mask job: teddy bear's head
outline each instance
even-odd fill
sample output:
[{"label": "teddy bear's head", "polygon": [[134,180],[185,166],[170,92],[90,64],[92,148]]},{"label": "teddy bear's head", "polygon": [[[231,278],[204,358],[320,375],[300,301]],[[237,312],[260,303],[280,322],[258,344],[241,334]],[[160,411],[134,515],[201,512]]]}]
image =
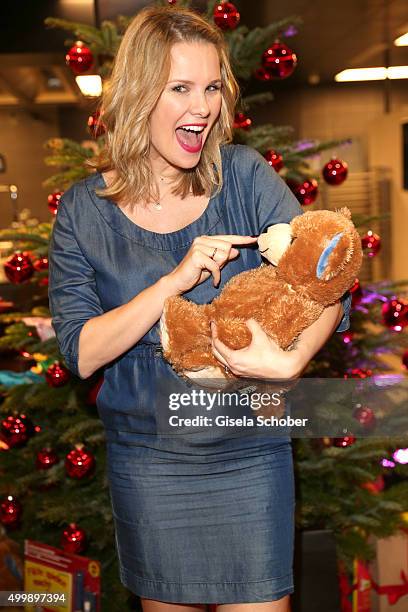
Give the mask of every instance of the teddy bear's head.
[{"label": "teddy bear's head", "polygon": [[323,305],[329,305],[351,286],[361,266],[362,260],[361,239],[352,222],[350,212],[346,207],[336,211],[321,210],[309,211],[294,218],[290,224],[276,224],[258,238],[259,251],[269,262],[276,266],[276,276],[289,284],[296,290]]}]

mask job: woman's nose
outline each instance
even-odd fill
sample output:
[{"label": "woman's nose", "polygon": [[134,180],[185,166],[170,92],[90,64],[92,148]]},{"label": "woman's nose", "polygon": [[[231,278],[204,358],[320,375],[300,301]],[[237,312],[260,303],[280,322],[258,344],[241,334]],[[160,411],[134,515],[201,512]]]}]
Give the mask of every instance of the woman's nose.
[{"label": "woman's nose", "polygon": [[198,114],[204,116],[208,116],[210,112],[210,108],[205,94],[199,93],[194,94],[191,100],[191,105],[190,109],[192,114]]}]

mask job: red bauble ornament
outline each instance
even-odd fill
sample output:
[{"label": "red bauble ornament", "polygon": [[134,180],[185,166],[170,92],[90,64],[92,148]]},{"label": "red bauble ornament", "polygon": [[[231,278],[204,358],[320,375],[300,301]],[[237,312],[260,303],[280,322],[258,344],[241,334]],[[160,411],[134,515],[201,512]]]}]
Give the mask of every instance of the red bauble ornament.
[{"label": "red bauble ornament", "polygon": [[49,209],[52,214],[56,214],[60,202],[61,196],[62,196],[64,192],[62,191],[56,191],[48,195],[48,207]]},{"label": "red bauble ornament", "polygon": [[289,77],[293,72],[297,64],[297,56],[287,45],[281,42],[277,41],[263,53],[262,60],[263,67],[269,74],[271,78],[282,79]]},{"label": "red bauble ornament", "polygon": [[12,495],[8,495],[0,501],[0,521],[4,526],[11,527],[17,527],[20,523],[22,511],[22,507],[19,501]]},{"label": "red bauble ornament", "polygon": [[49,263],[48,258],[45,256],[38,259],[33,262],[33,266],[36,271],[40,271],[48,269],[49,265]]},{"label": "red bauble ornament", "polygon": [[372,370],[368,369],[358,368],[354,368],[349,370],[348,371],[344,376],[345,379],[349,378],[358,379],[364,379],[372,376]]},{"label": "red bauble ornament", "polygon": [[68,370],[58,361],[48,367],[45,374],[46,381],[48,385],[55,388],[60,387],[66,384],[69,380],[71,376]]},{"label": "red bauble ornament", "polygon": [[48,286],[49,282],[48,276],[43,278],[42,278],[37,282],[38,286]]},{"label": "red bauble ornament", "polygon": [[333,445],[336,447],[340,447],[345,448],[350,446],[355,443],[356,438],[352,435],[347,435],[347,436],[336,438],[333,439]]},{"label": "red bauble ornament", "polygon": [[272,80],[272,77],[270,73],[262,67],[260,67],[254,71],[254,75],[258,80],[263,81],[268,81]]},{"label": "red bauble ornament", "polygon": [[269,149],[264,155],[265,158],[268,162],[271,167],[277,172],[278,172],[284,167],[282,155],[272,149]]},{"label": "red bauble ornament", "polygon": [[354,282],[354,283],[350,289],[350,292],[352,296],[352,306],[354,306],[358,304],[361,300],[363,296],[362,289],[358,278],[356,278]]},{"label": "red bauble ornament", "polygon": [[332,158],[324,167],[322,171],[323,176],[326,182],[330,185],[334,186],[343,183],[347,176],[348,172],[348,167],[347,163],[343,161],[336,158]]},{"label": "red bauble ornament", "polygon": [[70,553],[77,554],[81,553],[84,549],[86,544],[86,536],[85,531],[74,523],[70,523],[63,531],[61,538],[61,546],[65,551]]},{"label": "red bauble ornament", "polygon": [[173,5],[175,5],[177,1],[178,0],[168,0],[168,4]]},{"label": "red bauble ornament", "polygon": [[45,470],[49,469],[59,461],[58,457],[56,453],[53,449],[49,448],[44,448],[37,452],[36,461],[36,468],[40,470]]},{"label": "red bauble ornament", "polygon": [[87,397],[87,403],[90,405],[95,405],[96,403],[97,396],[102,385],[104,381],[104,377],[101,377],[99,381],[89,390]]},{"label": "red bauble ornament", "polygon": [[70,48],[66,55],[66,62],[70,67],[75,74],[79,75],[85,73],[92,65],[94,60],[93,55],[89,48],[81,41],[76,41],[73,47]]},{"label": "red bauble ornament", "polygon": [[318,194],[318,184],[316,180],[312,178],[313,179],[307,179],[302,183],[298,183],[290,179],[286,182],[298,200],[302,205],[309,205],[315,202]]},{"label": "red bauble ornament", "polygon": [[240,129],[249,130],[252,124],[252,120],[243,113],[239,112],[235,114],[233,126],[234,129]]},{"label": "red bauble ornament", "polygon": [[74,449],[69,452],[66,456],[65,465],[66,472],[69,477],[76,479],[81,479],[89,475],[95,467],[95,460],[93,454],[89,451],[85,449],[83,444],[77,444]]},{"label": "red bauble ornament", "polygon": [[30,438],[36,431],[30,419],[23,414],[18,415],[8,415],[1,423],[1,430],[2,436],[10,448],[15,448],[24,446]]},{"label": "red bauble ornament", "polygon": [[98,138],[104,134],[105,134],[106,128],[100,117],[100,112],[101,111],[97,110],[88,117],[87,125],[89,133],[95,138]]},{"label": "red bauble ornament", "polygon": [[375,495],[377,495],[383,490],[385,486],[385,482],[383,477],[380,473],[374,481],[369,481],[361,484],[360,486]]},{"label": "red bauble ornament", "polygon": [[25,282],[31,278],[35,271],[30,257],[25,253],[17,252],[7,260],[4,265],[4,270],[7,277],[11,282],[17,284]]},{"label": "red bauble ornament", "polygon": [[407,350],[403,353],[402,360],[402,365],[404,369],[408,370],[408,350]]},{"label": "red bauble ornament", "polygon": [[377,254],[381,247],[381,240],[380,236],[369,230],[366,234],[362,239],[362,247],[367,255],[369,257],[373,257]]},{"label": "red bauble ornament", "polygon": [[341,336],[344,343],[348,345],[352,343],[354,335],[354,332],[350,330],[348,330],[346,331],[341,333]]},{"label": "red bauble ornament", "polygon": [[374,413],[372,409],[366,406],[358,406],[353,413],[353,417],[362,425],[363,425],[365,429],[369,430],[373,429],[376,425],[376,418]]},{"label": "red bauble ornament", "polygon": [[213,16],[215,24],[220,28],[225,31],[232,30],[237,27],[240,20],[240,14],[234,4],[230,2],[223,2],[215,5]]},{"label": "red bauble ornament", "polygon": [[402,299],[393,298],[395,299],[388,300],[382,307],[383,323],[389,328],[395,331],[400,332],[404,327],[408,325],[408,302]]}]

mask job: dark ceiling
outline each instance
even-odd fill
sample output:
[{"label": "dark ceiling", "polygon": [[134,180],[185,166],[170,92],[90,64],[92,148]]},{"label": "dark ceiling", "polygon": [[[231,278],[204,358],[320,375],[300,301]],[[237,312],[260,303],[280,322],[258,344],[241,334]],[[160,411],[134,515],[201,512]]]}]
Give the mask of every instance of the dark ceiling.
[{"label": "dark ceiling", "polygon": [[[390,60],[391,65],[408,64],[408,47],[396,48],[392,43],[394,38],[408,29],[408,0],[343,0],[339,2],[319,0],[235,0],[241,14],[241,22],[251,27],[263,25],[290,15],[300,16],[304,22],[296,36],[286,41],[298,54],[299,64],[293,76],[284,86],[294,86],[314,79],[321,82],[332,82],[336,72],[347,67],[384,65],[384,54],[389,40]],[[48,16],[57,16],[90,23],[94,22],[94,8],[101,19],[114,17],[118,13],[131,15],[150,2],[146,0],[78,0],[31,1],[22,0],[3,0],[0,4],[0,54],[50,53],[61,54],[61,65],[64,61],[66,32],[44,29],[43,20]],[[196,0],[193,4],[197,9],[207,2]],[[6,68],[0,56],[1,67]]]}]

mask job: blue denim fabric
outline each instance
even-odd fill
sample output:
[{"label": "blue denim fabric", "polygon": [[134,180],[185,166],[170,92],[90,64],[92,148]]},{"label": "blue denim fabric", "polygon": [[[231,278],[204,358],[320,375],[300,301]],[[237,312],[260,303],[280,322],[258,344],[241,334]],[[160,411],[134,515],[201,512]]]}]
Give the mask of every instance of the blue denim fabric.
[{"label": "blue denim fabric", "polygon": [[340,332],[346,331],[350,326],[350,314],[352,299],[352,295],[350,291],[347,291],[342,297],[341,301],[343,309],[343,317],[335,331]]},{"label": "blue denim fabric", "polygon": [[[122,582],[142,597],[182,603],[218,603],[268,601],[280,598],[293,591],[292,567],[294,522],[293,470],[290,437],[229,437],[225,434],[164,436],[158,434],[158,421],[164,408],[159,389],[163,382],[183,384],[158,350],[159,338],[157,322],[138,343],[104,368],[104,382],[97,396],[97,408],[106,430],[109,478]],[[104,187],[103,176],[97,173],[73,185],[61,198],[50,242],[49,298],[53,324],[61,352],[70,370],[78,376],[78,344],[80,331],[87,320],[128,302],[144,289],[172,270],[184,257],[196,236],[218,234],[259,235],[271,224],[287,222],[304,211],[285,183],[258,152],[244,145],[225,145],[221,148],[224,184],[221,193],[211,198],[206,209],[200,217],[179,231],[162,234],[145,230],[137,226],[112,201],[96,196],[94,189]],[[198,304],[210,302],[232,276],[261,264],[261,256],[256,246],[240,248],[240,256],[223,269],[220,287],[214,288],[211,277],[184,295]],[[337,332],[348,327],[349,298],[346,294],[343,299],[345,313]]]}]

